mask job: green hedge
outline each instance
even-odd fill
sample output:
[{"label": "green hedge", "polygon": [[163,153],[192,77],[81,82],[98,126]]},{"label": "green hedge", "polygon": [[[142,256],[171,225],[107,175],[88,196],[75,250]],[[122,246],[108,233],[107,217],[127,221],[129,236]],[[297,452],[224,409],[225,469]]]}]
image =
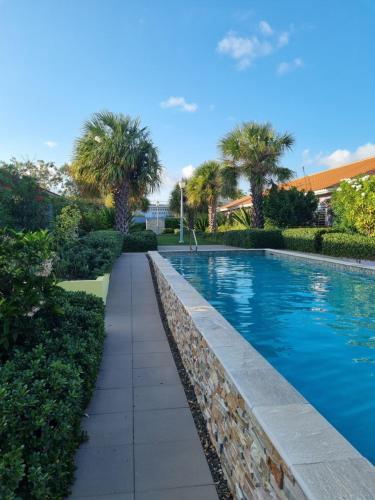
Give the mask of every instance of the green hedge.
[{"label": "green hedge", "polygon": [[146,222],[135,222],[137,223],[133,223],[130,228],[130,232],[133,233],[141,231],[145,231],[146,229]]},{"label": "green hedge", "polygon": [[148,230],[142,231],[131,234],[125,236],[123,242],[123,250],[126,252],[145,252],[157,249],[157,239],[156,235],[153,231]]},{"label": "green hedge", "polygon": [[278,249],[284,247],[281,230],[251,229],[249,230],[243,230],[229,231],[222,233],[218,233],[215,237],[216,240],[226,245],[234,246],[244,248],[273,248]]},{"label": "green hedge", "polygon": [[180,226],[180,219],[178,218],[174,218],[170,217],[165,219],[165,228],[168,229],[178,229]]},{"label": "green hedge", "polygon": [[6,500],[21,498],[32,500],[61,500],[67,496],[73,479],[75,453],[83,438],[80,423],[84,409],[92,393],[100,363],[104,336],[104,307],[101,299],[83,293],[62,292],[57,305],[60,313],[55,319],[55,325],[48,331],[42,328],[33,336],[34,345],[24,345],[13,352],[9,359],[0,368],[0,498]]},{"label": "green hedge", "polygon": [[286,249],[291,250],[315,253],[319,253],[321,251],[322,243],[322,235],[330,230],[326,228],[290,228],[282,231],[283,241],[284,239],[284,245]]},{"label": "green hedge", "polygon": [[346,257],[356,259],[362,259],[375,260],[375,238],[357,234],[332,232],[323,235],[322,242],[322,254],[340,257]]},{"label": "green hedge", "polygon": [[58,249],[58,259],[56,263],[56,274],[58,278],[63,280],[86,279],[94,279],[106,273],[110,272],[114,262],[122,252],[123,238],[120,232],[111,230],[100,230],[92,232],[81,238],[69,242],[62,247]]}]

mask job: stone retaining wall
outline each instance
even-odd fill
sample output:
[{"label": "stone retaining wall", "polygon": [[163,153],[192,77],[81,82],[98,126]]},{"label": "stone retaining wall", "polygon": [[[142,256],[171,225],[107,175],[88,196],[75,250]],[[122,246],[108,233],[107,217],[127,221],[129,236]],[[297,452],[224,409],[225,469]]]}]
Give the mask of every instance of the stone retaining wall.
[{"label": "stone retaining wall", "polygon": [[174,336],[186,369],[193,385],[213,443],[221,460],[222,466],[230,487],[236,499],[364,499],[375,499],[375,468],[365,459],[244,339],[239,334],[158,252],[149,252],[154,268],[161,298],[169,326]]}]

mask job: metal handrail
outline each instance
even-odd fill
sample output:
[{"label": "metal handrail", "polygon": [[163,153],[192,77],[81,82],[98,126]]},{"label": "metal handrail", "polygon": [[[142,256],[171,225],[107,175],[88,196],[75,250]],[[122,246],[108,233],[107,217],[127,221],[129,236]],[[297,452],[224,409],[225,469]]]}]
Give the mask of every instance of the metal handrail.
[{"label": "metal handrail", "polygon": [[198,252],[198,244],[195,232],[195,229],[192,229],[192,231],[195,243],[195,251]]}]

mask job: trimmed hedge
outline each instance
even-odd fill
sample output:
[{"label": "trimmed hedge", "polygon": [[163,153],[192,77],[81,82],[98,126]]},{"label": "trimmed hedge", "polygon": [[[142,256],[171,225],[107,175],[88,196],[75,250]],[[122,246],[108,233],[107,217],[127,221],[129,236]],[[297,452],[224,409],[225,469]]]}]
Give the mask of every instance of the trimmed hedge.
[{"label": "trimmed hedge", "polygon": [[92,394],[101,358],[104,335],[104,307],[101,299],[79,292],[62,292],[57,305],[61,313],[55,319],[56,324],[46,331],[45,326],[35,333],[32,344],[24,345],[13,352],[8,360],[0,368],[0,498],[7,500],[18,498],[56,500],[61,500],[67,496],[73,479],[75,451],[85,437],[79,427],[84,409]]},{"label": "trimmed hedge", "polygon": [[226,245],[234,246],[244,248],[273,248],[277,249],[284,248],[284,245],[281,231],[279,230],[252,229],[248,230],[243,230],[229,231],[222,233],[217,233],[215,237],[216,240]]},{"label": "trimmed hedge", "polygon": [[123,250],[126,252],[145,252],[157,249],[157,238],[155,233],[150,230],[145,230],[147,231],[142,231],[131,234],[125,236],[123,242]]},{"label": "trimmed hedge", "polygon": [[120,232],[112,230],[100,230],[92,232],[85,236],[76,240],[72,240],[58,250],[58,259],[56,265],[56,274],[59,279],[67,280],[82,279],[94,279],[106,273],[110,272],[114,262],[122,252],[123,238]]},{"label": "trimmed hedge", "polygon": [[290,228],[282,231],[285,249],[305,252],[318,253],[321,251],[322,243],[322,235],[330,229],[322,228]]},{"label": "trimmed hedge", "polygon": [[178,229],[180,226],[180,219],[178,218],[174,218],[170,217],[165,219],[165,228],[168,229]]},{"label": "trimmed hedge", "polygon": [[146,230],[146,222],[135,222],[137,223],[133,223],[130,228],[130,233],[133,233]]},{"label": "trimmed hedge", "polygon": [[346,257],[356,259],[362,259],[375,260],[375,237],[370,237],[357,234],[345,233],[332,233],[323,234],[322,243],[322,254],[339,257]]}]

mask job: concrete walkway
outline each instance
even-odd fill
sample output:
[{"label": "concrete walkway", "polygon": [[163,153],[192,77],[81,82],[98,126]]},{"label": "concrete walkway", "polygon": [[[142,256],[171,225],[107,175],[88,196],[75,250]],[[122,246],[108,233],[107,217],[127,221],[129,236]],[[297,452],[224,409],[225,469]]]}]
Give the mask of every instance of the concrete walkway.
[{"label": "concrete walkway", "polygon": [[217,500],[217,495],[186,398],[172,357],[160,317],[148,262],[144,254],[123,254],[117,262],[112,272],[106,310],[106,337],[104,355],[95,393],[87,411],[88,415],[83,424],[89,435],[89,441],[81,446],[76,457],[77,471],[71,499],[122,500]]}]

